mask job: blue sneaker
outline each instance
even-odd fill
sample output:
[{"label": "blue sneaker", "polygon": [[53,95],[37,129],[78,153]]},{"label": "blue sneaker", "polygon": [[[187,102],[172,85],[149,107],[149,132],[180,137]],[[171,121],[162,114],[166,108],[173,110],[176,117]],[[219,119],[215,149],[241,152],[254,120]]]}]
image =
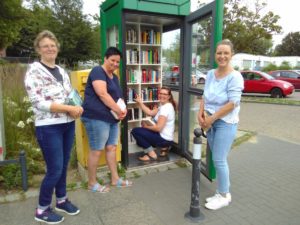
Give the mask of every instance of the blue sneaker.
[{"label": "blue sneaker", "polygon": [[57,202],[55,209],[55,210],[59,211],[64,212],[70,215],[76,215],[81,211],[67,199],[66,198],[65,202],[58,204]]},{"label": "blue sneaker", "polygon": [[64,219],[64,217],[52,211],[53,210],[49,207],[41,214],[37,214],[37,212],[36,210],[35,216],[35,220],[41,222],[43,222],[49,224],[57,224],[63,221]]}]

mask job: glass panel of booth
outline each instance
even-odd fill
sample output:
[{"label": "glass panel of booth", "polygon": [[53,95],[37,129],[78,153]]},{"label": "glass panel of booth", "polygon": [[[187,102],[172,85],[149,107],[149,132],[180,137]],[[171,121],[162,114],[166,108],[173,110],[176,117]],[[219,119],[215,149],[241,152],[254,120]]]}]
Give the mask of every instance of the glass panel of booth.
[{"label": "glass panel of booth", "polygon": [[113,26],[107,29],[106,35],[107,41],[107,46],[109,46],[118,47],[119,43],[118,27],[116,26],[117,25]]},{"label": "glass panel of booth", "polygon": [[[200,126],[198,120],[198,113],[200,106],[200,102],[201,96],[191,94],[189,99],[190,103],[189,118],[189,132],[188,147],[188,151],[192,156],[193,152],[193,146],[194,146],[193,142],[193,138],[195,137],[194,133],[194,129],[199,128]],[[205,162],[206,160],[206,153],[205,149],[206,149],[207,142],[206,138],[203,138],[202,136],[202,161]]]},{"label": "glass panel of booth", "polygon": [[191,68],[190,83],[191,87],[199,89],[204,89],[205,79],[206,81],[206,75],[209,69],[211,69],[210,65],[211,51],[210,47],[212,38],[212,15],[202,18],[193,24],[192,27],[191,56]]},{"label": "glass panel of booth", "polygon": [[163,33],[162,38],[162,45],[163,49],[162,54],[162,84],[166,86],[178,86],[179,84],[179,75],[180,55],[180,29],[176,29],[168,32]]}]

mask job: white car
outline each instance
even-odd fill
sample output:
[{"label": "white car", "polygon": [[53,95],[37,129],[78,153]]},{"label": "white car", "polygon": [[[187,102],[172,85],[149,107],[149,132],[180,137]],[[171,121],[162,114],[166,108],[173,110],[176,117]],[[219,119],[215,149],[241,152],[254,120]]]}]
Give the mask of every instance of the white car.
[{"label": "white car", "polygon": [[198,70],[196,70],[196,75],[195,73],[197,81],[197,82],[201,84],[204,84],[206,79],[206,74],[205,74],[202,72]]}]

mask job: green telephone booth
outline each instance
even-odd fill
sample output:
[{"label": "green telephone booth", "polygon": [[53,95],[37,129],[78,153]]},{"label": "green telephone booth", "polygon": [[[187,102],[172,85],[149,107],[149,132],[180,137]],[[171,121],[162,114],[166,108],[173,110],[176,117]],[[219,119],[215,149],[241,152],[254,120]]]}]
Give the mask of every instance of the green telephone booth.
[{"label": "green telephone booth", "polygon": [[[144,103],[150,107],[155,107],[158,103],[158,91],[163,85],[171,88],[174,97],[178,105],[174,143],[168,157],[149,163],[164,163],[184,157],[191,161],[192,159],[194,129],[198,127],[197,116],[199,108],[199,99],[203,93],[206,71],[214,67],[214,50],[217,42],[221,40],[223,23],[223,0],[217,0],[203,6],[195,12],[190,13],[190,0],[106,0],[101,6],[101,41],[102,53],[110,46],[118,47],[123,53],[119,74],[120,80],[127,106],[128,112],[126,120],[121,123],[121,141],[122,145],[121,154],[122,164],[126,167],[144,166],[149,165],[138,161],[137,157],[142,150],[136,144],[130,133],[132,128],[141,126],[141,121],[146,117],[133,100],[135,94],[141,95]],[[210,180],[216,176],[211,160],[211,153],[204,140],[203,148],[207,151],[202,153],[203,161],[202,171]]]}]

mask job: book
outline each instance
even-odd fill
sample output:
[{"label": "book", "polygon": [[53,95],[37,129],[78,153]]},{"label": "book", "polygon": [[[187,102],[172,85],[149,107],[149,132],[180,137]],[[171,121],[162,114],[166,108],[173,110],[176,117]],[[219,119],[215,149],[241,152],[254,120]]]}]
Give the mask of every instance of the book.
[{"label": "book", "polygon": [[149,126],[152,126],[156,124],[152,119],[147,117],[148,118],[143,118],[142,121],[142,123],[144,123]]},{"label": "book", "polygon": [[[117,104],[121,109],[123,112],[126,108],[126,105],[123,99],[119,98],[117,102],[116,101]],[[119,120],[119,118],[117,114],[112,110],[110,110],[112,115],[113,115],[115,119]]]},{"label": "book", "polygon": [[76,106],[81,106],[82,104],[82,100],[77,90],[76,89],[72,89],[72,90],[67,97],[66,102],[66,104]]}]

